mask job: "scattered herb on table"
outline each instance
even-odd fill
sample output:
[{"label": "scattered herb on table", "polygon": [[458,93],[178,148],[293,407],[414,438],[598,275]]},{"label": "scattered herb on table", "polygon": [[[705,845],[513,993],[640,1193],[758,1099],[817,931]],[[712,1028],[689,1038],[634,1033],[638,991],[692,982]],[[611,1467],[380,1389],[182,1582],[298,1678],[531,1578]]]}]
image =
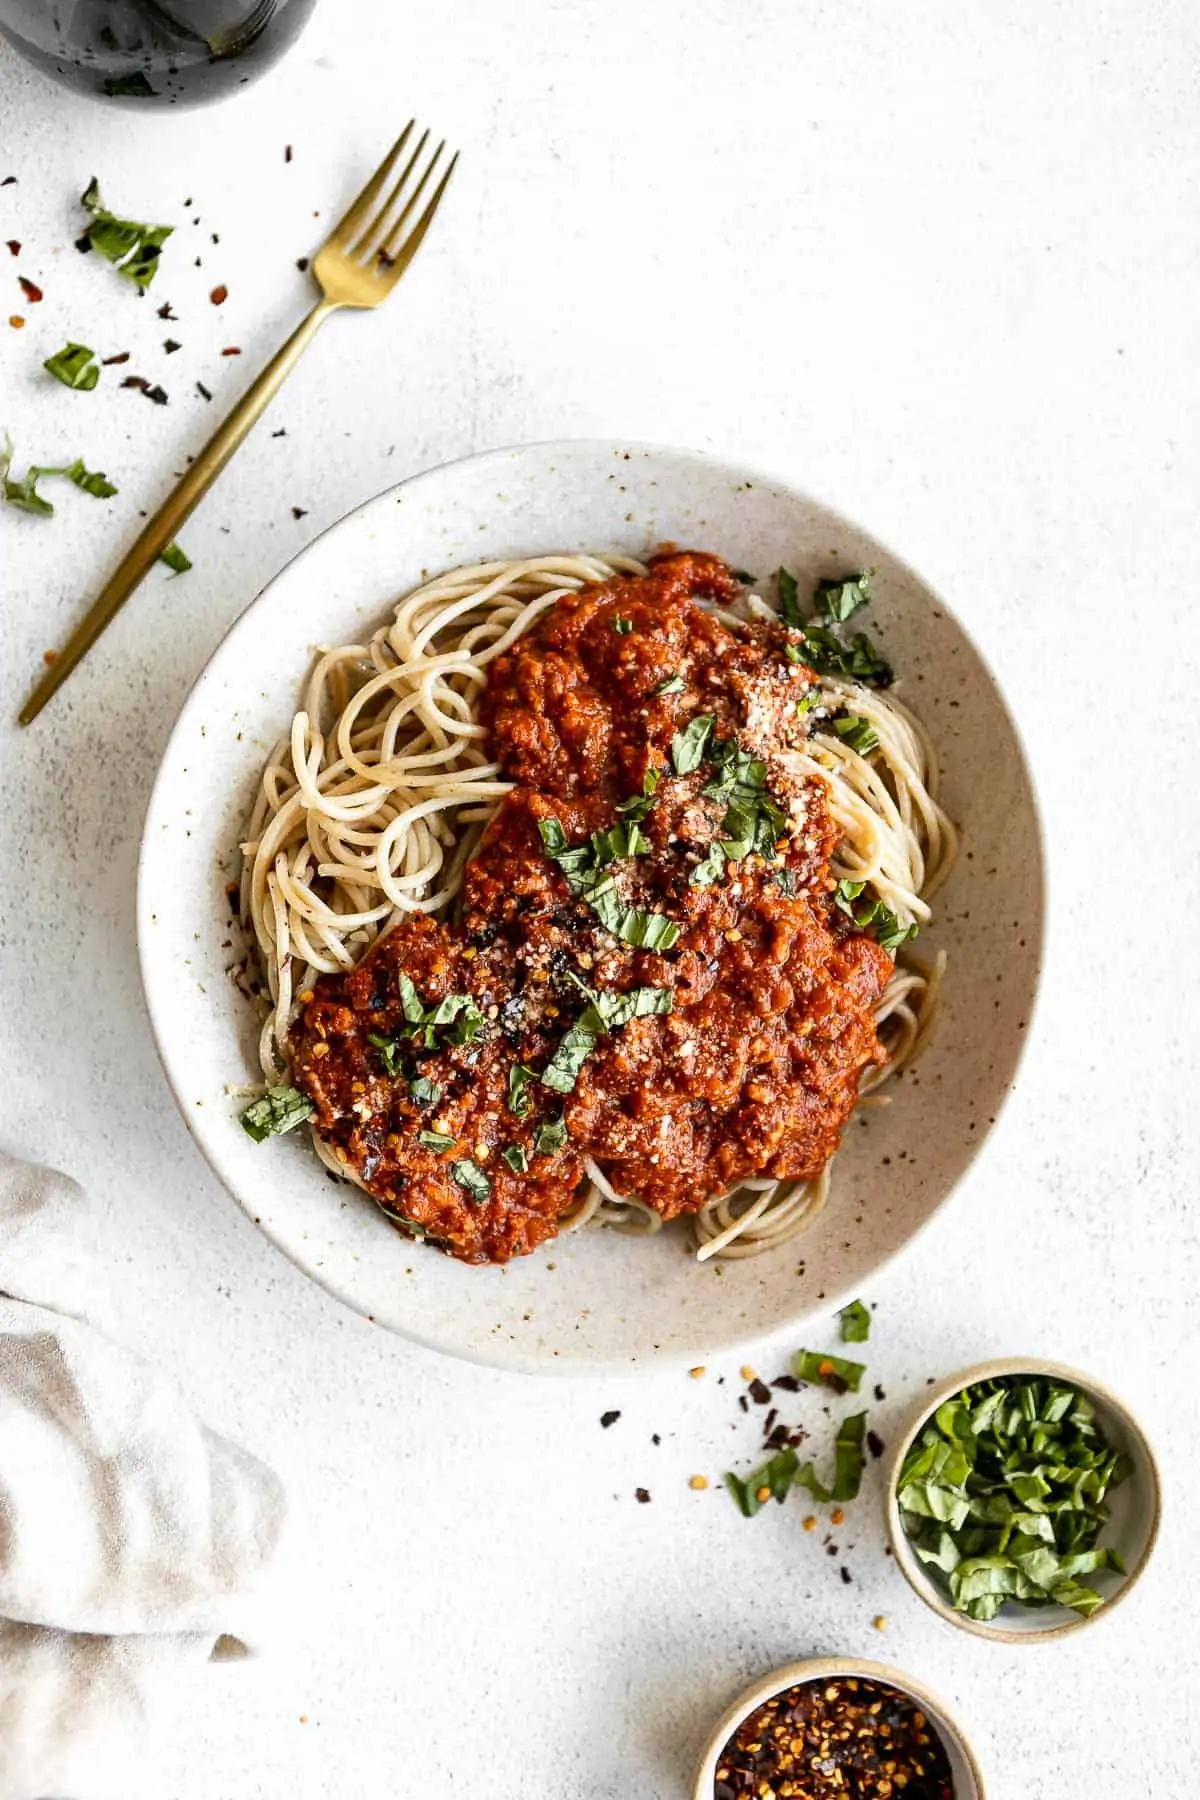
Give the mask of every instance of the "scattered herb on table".
[{"label": "scattered herb on table", "polygon": [[725,1475],[725,1484],[745,1517],[754,1517],[770,1498],[782,1502],[793,1487],[804,1487],[818,1503],[849,1501],[857,1497],[865,1461],[863,1453],[866,1412],[848,1416],[839,1426],[835,1442],[835,1470],[833,1484],[828,1487],[817,1477],[812,1461],[801,1463],[794,1447],[788,1446],[747,1477],[741,1478],[731,1472]]},{"label": "scattered herb on table", "polygon": [[801,1349],[794,1358],[794,1374],[802,1381],[821,1384],[840,1394],[859,1391],[862,1376],[866,1365],[833,1355]]},{"label": "scattered herb on table", "polygon": [[848,1343],[866,1342],[869,1338],[871,1321],[870,1312],[860,1299],[856,1299],[843,1308],[838,1313],[842,1341]]},{"label": "scattered herb on table", "polygon": [[98,498],[109,498],[119,491],[102,472],[88,470],[80,458],[69,465],[54,467],[31,466],[21,480],[11,478],[12,444],[7,438],[0,450],[0,479],[4,501],[22,510],[42,516],[53,516],[54,506],[37,491],[37,484],[42,478],[57,477],[65,478],[84,491]]},{"label": "scattered herb on table", "polygon": [[93,176],[81,199],[81,203],[92,219],[81,240],[115,266],[117,273],[135,284],[143,294],[154,279],[163,246],[172,233],[173,227],[148,225],[118,218],[102,205],[98,183]]},{"label": "scattered herb on table", "polygon": [[69,341],[64,348],[44,361],[43,367],[60,382],[69,388],[80,391],[92,391],[99,381],[99,365],[91,348]]},{"label": "scattered herb on table", "polygon": [[244,1110],[240,1117],[241,1126],[255,1142],[263,1142],[266,1138],[288,1132],[311,1116],[315,1110],[314,1103],[291,1086],[274,1086],[268,1088],[264,1095]]},{"label": "scattered herb on table", "polygon": [[190,570],[193,566],[191,561],[178,543],[172,542],[166,546],[160,554],[159,560],[166,564],[175,574],[181,574]]},{"label": "scattered herb on table", "polygon": [[1029,1606],[1062,1605],[1086,1617],[1102,1604],[1103,1596],[1080,1579],[1105,1570],[1124,1573],[1118,1553],[1097,1543],[1109,1515],[1106,1496],[1132,1472],[1128,1457],[1110,1447],[1097,1421],[1094,1405],[1080,1390],[1049,1378],[1020,1376],[996,1379],[965,1388],[938,1407],[919,1432],[905,1458],[897,1483],[897,1505],[916,1555],[944,1585],[955,1609],[980,1622],[993,1619],[1007,1601]]}]

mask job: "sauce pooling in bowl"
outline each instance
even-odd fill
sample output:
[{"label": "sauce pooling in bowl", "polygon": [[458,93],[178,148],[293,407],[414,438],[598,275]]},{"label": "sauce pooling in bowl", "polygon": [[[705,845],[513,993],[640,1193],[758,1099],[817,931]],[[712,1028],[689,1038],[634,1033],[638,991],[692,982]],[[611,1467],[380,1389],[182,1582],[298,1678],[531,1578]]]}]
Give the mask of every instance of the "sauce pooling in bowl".
[{"label": "sauce pooling in bowl", "polygon": [[714,1800],[741,1800],[745,1797],[797,1800],[954,1800],[953,1777],[945,1748],[928,1717],[913,1699],[888,1684],[854,1678],[837,1678],[797,1684],[770,1698],[742,1721],[719,1757],[714,1780]]}]

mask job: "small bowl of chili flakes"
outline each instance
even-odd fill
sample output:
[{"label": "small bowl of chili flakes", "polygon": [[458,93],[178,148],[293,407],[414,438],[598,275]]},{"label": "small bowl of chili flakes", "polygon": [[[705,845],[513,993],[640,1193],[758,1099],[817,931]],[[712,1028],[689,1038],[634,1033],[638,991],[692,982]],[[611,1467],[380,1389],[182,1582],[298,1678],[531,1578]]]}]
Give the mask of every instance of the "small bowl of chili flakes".
[{"label": "small bowl of chili flakes", "polygon": [[693,1800],[917,1800],[986,1800],[983,1776],[966,1735],[939,1700],[899,1670],[865,1660],[814,1658],[782,1667],[747,1689],[719,1720],[704,1749],[693,1781]]}]

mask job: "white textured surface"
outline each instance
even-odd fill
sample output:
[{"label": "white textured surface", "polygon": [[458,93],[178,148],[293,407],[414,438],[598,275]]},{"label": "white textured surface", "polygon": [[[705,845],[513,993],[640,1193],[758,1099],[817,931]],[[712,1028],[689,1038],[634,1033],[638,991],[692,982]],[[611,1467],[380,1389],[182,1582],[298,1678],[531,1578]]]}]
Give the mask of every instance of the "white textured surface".
[{"label": "white textured surface", "polygon": [[[1187,1368],[1196,1346],[1196,844],[1189,772],[1199,751],[1195,614],[1200,138],[1192,89],[1200,16],[1183,0],[1148,8],[1032,0],[971,12],[946,1],[636,5],[328,1],[294,60],[243,101],[217,112],[133,121],[58,96],[0,52],[0,226],[27,246],[18,263],[0,249],[0,394],[20,455],[87,454],[123,487],[108,508],[68,489],[53,522],[0,515],[3,762],[3,1133],[10,1148],[55,1159],[107,1197],[130,1346],[163,1359],[210,1422],[274,1461],[291,1479],[309,1556],[305,1600],[287,1655],[213,1675],[213,1704],[182,1721],[161,1762],[163,1800],[423,1794],[677,1800],[703,1727],[746,1676],[812,1649],[883,1655],[929,1681],[973,1726],[996,1800],[1051,1793],[1105,1800],[1187,1793],[1198,1745],[1179,1702],[1198,1677],[1192,1509],[1200,1422]],[[753,1441],[733,1402],[737,1377],[546,1385],[445,1363],[377,1334],[293,1273],[227,1202],[188,1143],[156,1066],[138,992],[132,928],[133,854],[153,765],[185,688],[229,620],[294,546],[399,474],[490,443],[566,434],[631,435],[741,454],[832,500],[907,555],[952,601],[997,667],[1029,741],[1050,828],[1051,932],[1041,1015],[1019,1092],[969,1189],[878,1293],[871,1368],[889,1392],[874,1421],[885,1438],[926,1375],[1023,1346],[1092,1369],[1130,1397],[1163,1458],[1165,1533],[1144,1583],[1108,1624],[1032,1651],[969,1643],[922,1608],[885,1560],[872,1490],[856,1506],[850,1587],[790,1506],[747,1524],[719,1491],[686,1487]],[[34,668],[217,413],[192,394],[197,376],[226,400],[300,313],[304,287],[292,264],[416,104],[468,152],[453,205],[401,300],[373,320],[336,320],[261,431],[186,533],[194,574],[149,582],[41,727],[18,739],[9,722]],[[175,220],[195,200],[154,291],[180,314],[173,327],[73,249],[73,197],[95,171],[118,207]],[[113,352],[172,392],[161,410],[132,392],[48,390],[37,363],[69,334]],[[1174,1695],[1167,1738],[1145,1731],[1166,1681]],[[15,272],[45,280],[41,307],[20,303]]]}]

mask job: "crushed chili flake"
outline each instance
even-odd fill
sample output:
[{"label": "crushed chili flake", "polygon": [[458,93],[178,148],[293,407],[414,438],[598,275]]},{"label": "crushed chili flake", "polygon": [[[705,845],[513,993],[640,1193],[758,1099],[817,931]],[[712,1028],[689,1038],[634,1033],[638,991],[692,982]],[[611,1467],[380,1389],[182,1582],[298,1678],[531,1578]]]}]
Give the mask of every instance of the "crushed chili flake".
[{"label": "crushed chili flake", "polygon": [[886,1392],[880,1384],[875,1384],[873,1389],[874,1397],[878,1403],[886,1401]]},{"label": "crushed chili flake", "polygon": [[6,186],[17,183],[18,177],[11,175],[6,177],[0,182],[0,186]]},{"label": "crushed chili flake", "polygon": [[648,1490],[643,1487],[640,1487],[635,1490],[635,1496],[638,1502],[644,1504],[650,1502],[651,1496]]},{"label": "crushed chili flake", "polygon": [[292,515],[295,520],[299,520],[308,515],[306,509],[293,506],[291,509]]},{"label": "crushed chili flake", "polygon": [[619,1410],[612,1410],[602,1413],[600,1420],[601,1426],[606,1429],[610,1427],[619,1419],[621,1415]]},{"label": "crushed chili flake", "polygon": [[221,352],[222,356],[228,357],[233,356],[240,356],[242,352],[240,347],[226,347]]},{"label": "crushed chili flake", "polygon": [[10,326],[15,329],[20,329],[24,327],[26,322],[22,316],[18,315],[10,315],[9,320]]},{"label": "crushed chili flake", "polygon": [[21,250],[21,241],[14,239],[6,240],[7,246],[11,254],[15,257],[19,255]]},{"label": "crushed chili flake", "polygon": [[144,392],[149,391],[150,383],[146,378],[135,375],[131,375],[124,378],[121,383],[122,388],[134,389]]},{"label": "crushed chili flake", "polygon": [[306,272],[309,266],[309,259],[306,257],[302,257],[297,260],[296,266],[300,272]]},{"label": "crushed chili flake", "polygon": [[293,159],[293,148],[291,144],[287,144],[284,150],[284,159],[285,163],[290,163]]},{"label": "crushed chili flake", "polygon": [[767,1795],[792,1794],[806,1800],[954,1800],[953,1776],[945,1748],[924,1712],[901,1691],[881,1683],[850,1678],[798,1684],[771,1698],[744,1719],[719,1756],[714,1779],[713,1800],[734,1800]]},{"label": "crushed chili flake", "polygon": [[756,1376],[750,1383],[748,1392],[755,1403],[761,1405],[769,1405],[771,1397],[770,1390],[766,1384]]},{"label": "crushed chili flake", "polygon": [[271,433],[272,438],[279,438],[287,435],[286,428],[280,428]]},{"label": "crushed chili flake", "polygon": [[102,366],[109,366],[120,365],[126,363],[130,360],[130,352],[125,352],[117,353],[112,356],[102,359]]},{"label": "crushed chili flake", "polygon": [[885,1447],[884,1442],[874,1430],[868,1430],[866,1435],[868,1447],[873,1458],[878,1459],[883,1455]]},{"label": "crushed chili flake", "polygon": [[43,652],[43,660],[48,665],[52,665],[58,660],[58,652],[52,648]]},{"label": "crushed chili flake", "polygon": [[74,246],[79,253],[84,254],[90,253],[93,247],[91,241],[90,236],[86,234],[75,240]]},{"label": "crushed chili flake", "polygon": [[163,320],[174,320],[178,317],[174,313],[170,302],[164,302],[158,309],[157,316]]},{"label": "crushed chili flake", "polygon": [[212,398],[211,392],[207,389],[203,383],[197,381],[196,386],[198,393],[207,401],[211,402]]},{"label": "crushed chili flake", "polygon": [[774,1379],[770,1384],[772,1388],[782,1391],[795,1393],[799,1392],[800,1386],[799,1380],[794,1376],[786,1374]]},{"label": "crushed chili flake", "polygon": [[163,341],[163,349],[166,354],[171,354],[176,352],[182,347],[179,341],[169,338]]},{"label": "crushed chili flake", "polygon": [[221,306],[228,296],[228,289],[226,285],[222,284],[212,288],[210,295],[210,300],[213,305]]},{"label": "crushed chili flake", "polygon": [[27,300],[32,304],[41,302],[44,297],[42,289],[25,276],[20,275],[17,280]]},{"label": "crushed chili flake", "polygon": [[161,385],[156,384],[145,389],[146,397],[157,405],[168,405],[168,395]]}]

